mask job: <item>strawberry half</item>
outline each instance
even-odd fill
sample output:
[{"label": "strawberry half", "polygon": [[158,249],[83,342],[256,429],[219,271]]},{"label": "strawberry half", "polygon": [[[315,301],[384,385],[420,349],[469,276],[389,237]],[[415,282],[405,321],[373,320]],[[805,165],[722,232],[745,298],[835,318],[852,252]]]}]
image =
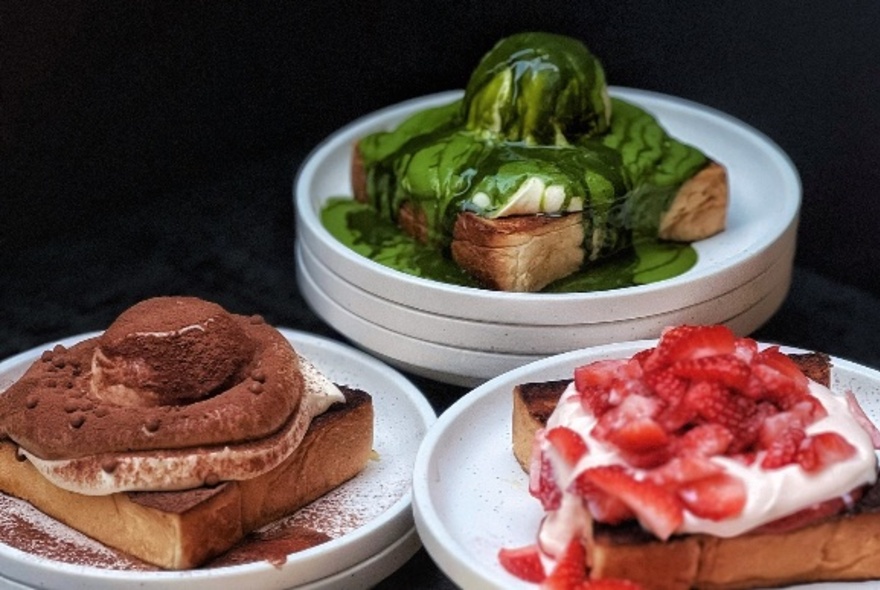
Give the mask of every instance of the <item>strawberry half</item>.
[{"label": "strawberry half", "polygon": [[796,457],[797,461],[806,472],[816,472],[831,464],[848,459],[856,454],[856,448],[836,432],[822,432],[811,436],[803,441]]},{"label": "strawberry half", "polygon": [[665,488],[647,480],[637,480],[620,466],[611,465],[588,469],[583,472],[584,477],[605,493],[615,496],[625,503],[636,515],[639,521],[659,538],[665,541],[676,530],[683,520],[683,510],[681,502],[675,495]]},{"label": "strawberry half", "polygon": [[556,566],[550,574],[546,577],[541,585],[541,590],[571,590],[587,579],[586,566],[586,551],[580,539],[575,536],[568,544],[557,562]]},{"label": "strawberry half", "polygon": [[744,482],[740,478],[724,473],[719,473],[708,477],[686,483],[679,488],[679,496],[691,513],[698,517],[718,521],[739,515],[746,504],[747,492]]},{"label": "strawberry half", "polygon": [[511,574],[527,582],[538,583],[542,582],[546,576],[537,545],[533,544],[528,546],[513,548],[502,548],[498,554],[498,559],[501,565]]},{"label": "strawberry half", "polygon": [[545,437],[564,461],[570,466],[575,465],[579,459],[588,452],[587,444],[581,436],[573,430],[564,426],[559,426],[551,429],[546,432]]}]

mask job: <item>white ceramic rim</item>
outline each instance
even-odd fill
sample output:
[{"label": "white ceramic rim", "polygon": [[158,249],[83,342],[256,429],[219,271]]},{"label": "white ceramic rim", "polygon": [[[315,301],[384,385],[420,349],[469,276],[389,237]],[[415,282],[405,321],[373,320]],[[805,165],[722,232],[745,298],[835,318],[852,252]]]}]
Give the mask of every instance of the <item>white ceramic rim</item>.
[{"label": "white ceramic rim", "polygon": [[[510,447],[510,417],[512,410],[512,389],[517,383],[570,378],[574,367],[593,360],[625,357],[655,344],[657,340],[641,340],[589,348],[547,358],[513,370],[482,385],[460,399],[442,414],[420,447],[414,470],[414,515],[423,545],[442,571],[461,587],[506,590],[534,590],[535,586],[517,579],[503,571],[496,561],[489,562],[485,555],[501,548],[496,542],[532,542],[541,516],[540,507],[528,495],[528,477],[515,462]],[[875,423],[880,422],[880,398],[873,394],[880,385],[880,371],[832,357],[832,390],[840,392],[852,390]],[[493,465],[476,464],[469,467],[488,483],[478,489],[451,489],[444,476],[440,461],[454,462],[457,470],[470,460],[463,448],[472,449],[474,454],[488,453],[491,445],[493,455],[487,458]],[[464,521],[477,514],[491,514],[487,519],[468,521],[473,531],[480,530],[479,539],[471,537],[466,545],[461,539],[468,534],[457,524],[451,524],[440,507],[441,497],[453,497],[457,498],[457,509]],[[833,583],[791,586],[792,590],[810,590],[814,588],[845,590],[877,586],[875,581],[863,583]],[[481,420],[481,429],[464,428],[468,421]],[[495,521],[494,529],[482,534],[481,524]],[[484,444],[479,444],[473,437],[488,437]],[[494,422],[486,423],[486,414],[490,414]],[[799,349],[782,347],[790,353]],[[511,504],[508,510],[496,506]],[[515,512],[516,519],[510,518],[509,512]],[[513,529],[517,538],[509,538]],[[533,531],[522,529],[534,525]],[[514,494],[515,500],[504,500]]]},{"label": "white ceramic rim", "polygon": [[[255,585],[268,590],[288,588],[321,580],[368,560],[398,541],[412,529],[411,490],[407,490],[380,515],[350,532],[316,547],[292,554],[280,569],[265,561],[212,569],[179,571],[134,572],[63,563],[23,552],[0,543],[0,570],[3,576],[19,583],[29,583],[41,588],[77,589],[164,588],[185,587],[189,590],[236,589]],[[294,347],[334,380],[369,391],[378,410],[385,404],[383,397],[390,401],[387,411],[396,411],[422,433],[426,433],[436,419],[436,414],[423,394],[404,376],[365,353],[339,342],[297,330],[278,328]],[[18,354],[0,362],[0,375],[9,372],[12,367],[20,366],[22,371],[44,350],[50,349],[57,343],[52,342]],[[95,332],[62,339],[58,343],[69,346],[100,333]],[[10,380],[5,378],[0,385],[4,390]]]},{"label": "white ceramic rim", "polygon": [[[333,154],[341,150],[347,153],[356,138],[399,121],[405,115],[426,107],[445,103],[460,96],[462,91],[450,91],[405,101],[360,118],[331,135],[310,154],[298,171],[294,183],[297,239],[307,242],[324,263],[351,282],[384,298],[435,313],[450,313],[451,309],[466,319],[491,320],[500,323],[517,323],[523,316],[536,318],[535,323],[566,324],[575,316],[602,321],[630,318],[633,309],[649,309],[657,313],[699,302],[716,290],[727,292],[737,285],[743,273],[755,274],[762,271],[780,255],[774,248],[785,233],[796,233],[801,197],[800,179],[789,157],[765,135],[731,116],[687,100],[642,90],[612,87],[612,94],[639,104],[654,112],[670,131],[683,140],[708,125],[726,137],[723,146],[730,146],[756,165],[767,165],[779,184],[771,193],[781,202],[769,204],[767,214],[760,221],[770,225],[717,261],[704,254],[711,244],[727,238],[714,237],[695,244],[700,258],[696,267],[680,276],[647,285],[594,293],[541,294],[500,292],[456,286],[411,276],[383,266],[359,255],[338,242],[320,223],[319,211],[324,199],[331,195],[315,195],[314,185]],[[739,186],[747,187],[753,179],[736,177],[731,170],[731,217],[735,211]],[[350,179],[350,171],[347,163],[343,171],[337,170],[332,174]],[[689,125],[670,125],[667,119],[683,118]],[[718,155],[701,146],[711,156],[723,162],[724,154]]]},{"label": "white ceramic rim", "polygon": [[687,307],[657,314],[612,322],[578,323],[575,317],[569,325],[503,324],[471,320],[433,314],[380,297],[353,285],[324,265],[305,242],[297,243],[296,262],[322,292],[342,307],[365,320],[406,336],[450,347],[507,354],[548,355],[613,341],[625,330],[630,337],[626,339],[653,337],[660,333],[658,327],[679,323],[716,323],[725,321],[748,309],[767,295],[768,289],[792,273],[795,246],[793,240],[786,252],[767,269],[728,292]]},{"label": "white ceramic rim", "polygon": [[[355,344],[390,364],[408,372],[435,380],[464,387],[474,387],[506,372],[548,356],[548,354],[507,354],[486,350],[471,350],[447,346],[404,335],[364,319],[342,306],[320,289],[303,264],[298,264],[296,272],[302,295],[317,315]],[[791,266],[785,266],[775,282],[768,286],[767,293],[750,307],[728,318],[719,319],[716,323],[724,323],[740,334],[749,334],[760,326],[778,310],[788,293],[791,282]],[[618,339],[646,337],[630,333],[624,320],[617,332]],[[679,322],[659,323],[650,337],[654,337],[664,326],[685,322],[689,319],[683,316]],[[592,345],[606,344],[603,340]]]}]

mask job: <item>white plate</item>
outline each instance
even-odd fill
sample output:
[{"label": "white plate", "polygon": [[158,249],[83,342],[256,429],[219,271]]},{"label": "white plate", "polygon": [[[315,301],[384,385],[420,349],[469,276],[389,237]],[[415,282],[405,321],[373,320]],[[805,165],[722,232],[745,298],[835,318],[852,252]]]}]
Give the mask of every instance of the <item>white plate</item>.
[{"label": "white plate", "polygon": [[545,356],[615,341],[655,337],[663,326],[685,323],[721,323],[750,308],[791,273],[794,254],[794,245],[764,271],[730,291],[696,304],[662,313],[611,322],[582,322],[576,317],[567,325],[508,324],[464,319],[431,313],[379,297],[352,284],[323,264],[304,241],[297,245],[296,262],[322,292],[344,308],[365,320],[406,336],[446,346],[496,353]]},{"label": "white plate", "polygon": [[[9,579],[41,588],[78,589],[157,588],[216,589],[255,587],[263,589],[281,589],[320,581],[375,558],[372,568],[379,568],[383,550],[391,558],[398,554],[391,547],[409,534],[413,526],[411,507],[411,470],[419,444],[437,416],[419,390],[400,374],[371,357],[344,344],[295,330],[281,329],[282,334],[306,357],[336,382],[365,390],[372,395],[375,409],[374,446],[378,456],[360,475],[297,514],[322,513],[324,530],[334,538],[320,546],[290,555],[283,567],[275,567],[267,562],[258,562],[229,567],[179,572],[148,572],[124,571],[70,564],[34,555],[0,543],[0,572]],[[52,343],[20,354],[0,363],[0,389],[6,389]],[[43,526],[62,526],[32,510]],[[87,334],[60,341],[67,347],[94,334]],[[83,538],[77,532],[67,529],[65,538]]]},{"label": "white plate", "polygon": [[321,261],[351,283],[382,298],[433,313],[481,321],[515,324],[568,325],[575,316],[583,322],[599,322],[653,315],[692,305],[731,291],[747,279],[762,273],[794,243],[801,199],[800,179],[788,156],[767,137],[742,122],[710,108],[677,98],[640,90],[611,87],[612,94],[649,109],[672,134],[695,145],[727,167],[730,181],[730,201],[727,230],[695,244],[699,259],[694,268],[677,277],[647,285],[594,293],[552,294],[508,293],[461,287],[419,278],[382,266],[350,250],[333,237],[320,222],[320,209],[330,197],[350,195],[350,158],[353,141],[366,134],[393,126],[407,115],[430,106],[446,103],[462,95],[457,90],[411,100],[376,112],[341,129],[317,147],[300,168],[293,187],[297,222],[297,239],[308,244]]},{"label": "white plate", "polygon": [[[335,300],[333,294],[322,289],[310,274],[306,265],[298,260],[296,270],[301,293],[312,309],[330,325],[354,343],[390,364],[408,372],[439,381],[465,387],[474,387],[498,375],[548,356],[550,353],[540,354],[506,353],[495,350],[477,350],[445,345],[406,335],[362,318]],[[654,320],[653,330],[657,333],[664,327],[676,323],[724,323],[737,333],[745,335],[755,330],[777,311],[789,291],[791,276],[791,266],[785,266],[774,278],[774,283],[765,285],[766,291],[763,296],[745,309],[731,310],[721,307],[711,321],[700,314],[690,314],[685,310],[674,317],[679,321],[672,322],[667,315]],[[611,340],[630,340],[644,337],[644,329],[634,330],[632,321],[620,321],[604,336]],[[585,341],[584,345],[601,343]]]},{"label": "white plate", "polygon": [[[386,548],[364,561],[329,577],[295,587],[295,590],[360,590],[374,586],[386,578],[403,565],[417,552],[421,545],[417,532],[414,527],[402,537]],[[0,590],[31,590],[34,586],[26,586],[0,575]]]},{"label": "white plate", "polygon": [[[597,347],[555,356],[517,369],[490,381],[463,397],[442,415],[426,437],[419,451],[414,471],[413,504],[417,528],[427,551],[445,573],[462,588],[535,590],[535,586],[512,577],[498,564],[496,554],[501,547],[520,546],[533,543],[543,511],[528,491],[528,478],[514,458],[511,446],[512,389],[517,383],[571,378],[575,366],[598,359],[627,357],[656,343],[647,340]],[[841,359],[833,359],[832,386],[835,391],[852,390],[872,420],[880,421],[880,372]],[[877,587],[877,581],[863,584],[832,584],[791,587],[805,590]]]}]

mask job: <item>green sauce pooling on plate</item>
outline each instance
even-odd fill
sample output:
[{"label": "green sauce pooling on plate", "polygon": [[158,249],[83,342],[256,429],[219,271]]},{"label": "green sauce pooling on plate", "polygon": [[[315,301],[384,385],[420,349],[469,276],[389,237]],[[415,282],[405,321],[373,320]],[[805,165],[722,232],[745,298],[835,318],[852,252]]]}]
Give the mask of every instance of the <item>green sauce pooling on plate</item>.
[{"label": "green sauce pooling on plate", "polygon": [[[374,133],[360,139],[358,146],[364,165],[369,206],[333,199],[324,210],[324,223],[337,238],[363,255],[402,271],[455,284],[478,285],[447,256],[454,223],[462,211],[490,218],[520,215],[580,213],[583,222],[587,263],[583,271],[552,284],[544,290],[587,291],[615,288],[654,281],[680,274],[695,264],[697,254],[688,244],[661,243],[657,238],[658,221],[682,184],[709,161],[700,151],[669,136],[651,115],[635,105],[609,97],[603,68],[582,43],[567,37],[543,33],[524,33],[501,40],[481,61],[472,74],[462,99],[415,113],[391,130]],[[406,201],[423,215],[429,243],[421,245],[402,233],[396,224],[399,211]]]}]

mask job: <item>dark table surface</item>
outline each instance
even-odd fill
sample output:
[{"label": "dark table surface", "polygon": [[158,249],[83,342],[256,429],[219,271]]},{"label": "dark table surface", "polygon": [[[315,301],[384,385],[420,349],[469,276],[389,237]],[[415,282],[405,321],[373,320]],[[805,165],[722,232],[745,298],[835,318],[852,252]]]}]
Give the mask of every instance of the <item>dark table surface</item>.
[{"label": "dark table surface", "polygon": [[[346,341],[307,307],[296,285],[293,252],[295,237],[291,187],[296,168],[319,140],[353,118],[402,99],[461,86],[476,59],[499,37],[525,29],[552,30],[582,37],[603,60],[612,83],[658,90],[713,106],[759,128],[788,152],[802,176],[804,196],[793,286],[783,306],[754,336],[761,340],[817,350],[880,369],[880,206],[876,195],[880,180],[880,59],[880,4],[875,2],[655,3],[649,11],[632,2],[577,2],[564,7],[551,2],[508,2],[502,15],[489,4],[398,3],[328,11],[320,2],[153,6],[99,7],[91,3],[25,3],[0,19],[6,50],[0,76],[3,104],[0,114],[0,358],[64,337],[106,327],[121,310],[146,297],[167,294],[201,295],[239,313],[260,313],[276,324]],[[379,587],[384,588],[453,588],[423,550]],[[410,376],[440,414],[467,391]]]}]

